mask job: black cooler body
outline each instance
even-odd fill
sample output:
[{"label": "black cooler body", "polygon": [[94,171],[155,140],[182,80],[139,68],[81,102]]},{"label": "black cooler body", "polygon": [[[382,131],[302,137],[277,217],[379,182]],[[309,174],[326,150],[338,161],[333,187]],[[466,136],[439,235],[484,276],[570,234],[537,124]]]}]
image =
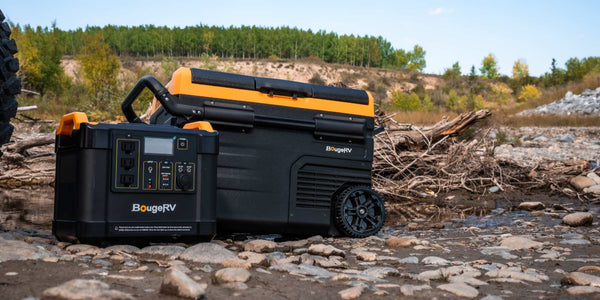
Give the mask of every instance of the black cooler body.
[{"label": "black cooler body", "polygon": [[216,233],[216,158],[218,151],[218,134],[214,132],[144,124],[93,124],[85,122],[73,126],[73,115],[65,121],[75,128],[64,129],[62,123],[56,138],[56,152],[57,156],[53,232],[59,239],[94,243],[110,239],[133,239],[210,238]]},{"label": "black cooler body", "polygon": [[172,82],[168,85],[170,93],[176,97],[179,104],[194,108],[194,116],[184,117],[168,113],[163,107],[156,107],[150,121],[154,124],[181,125],[194,120],[209,121],[220,134],[217,170],[217,219],[219,232],[250,232],[316,234],[336,234],[332,211],[335,197],[350,186],[371,186],[371,173],[373,154],[374,111],[372,98],[366,91],[307,84],[283,80],[247,76],[197,69],[180,68],[174,75]]}]

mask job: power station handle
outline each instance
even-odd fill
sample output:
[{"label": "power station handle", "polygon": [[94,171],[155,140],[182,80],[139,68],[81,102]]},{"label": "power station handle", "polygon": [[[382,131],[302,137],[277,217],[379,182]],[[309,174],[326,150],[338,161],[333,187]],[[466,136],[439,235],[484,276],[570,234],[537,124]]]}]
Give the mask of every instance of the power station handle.
[{"label": "power station handle", "polygon": [[135,112],[132,106],[133,102],[137,99],[142,91],[146,88],[150,89],[151,91],[167,112],[173,115],[182,116],[186,116],[200,118],[203,113],[203,109],[199,107],[194,107],[187,105],[181,105],[176,102],[177,97],[170,94],[168,90],[155,78],[149,75],[148,75],[141,78],[123,101],[121,106],[125,116],[130,123],[144,123]]}]

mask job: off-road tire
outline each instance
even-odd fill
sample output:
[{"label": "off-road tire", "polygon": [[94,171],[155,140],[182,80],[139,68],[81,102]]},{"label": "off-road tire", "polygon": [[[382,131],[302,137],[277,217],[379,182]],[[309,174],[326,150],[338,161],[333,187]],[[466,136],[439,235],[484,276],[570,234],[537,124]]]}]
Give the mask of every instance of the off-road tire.
[{"label": "off-road tire", "polygon": [[378,193],[367,186],[361,185],[356,185],[347,188],[336,196],[334,200],[334,224],[341,233],[347,236],[358,238],[366,237],[377,233],[382,227],[385,221],[386,213],[383,199]]},{"label": "off-road tire", "polygon": [[[11,29],[8,23],[4,22],[5,17],[0,9],[0,98],[0,146],[8,142],[13,132],[14,127],[10,123],[11,118],[15,117],[18,104],[15,95],[20,93],[21,89],[21,80],[15,76],[19,68],[19,60],[13,56],[17,53],[17,46],[14,40],[10,39]],[[3,154],[0,151],[0,156]]]}]

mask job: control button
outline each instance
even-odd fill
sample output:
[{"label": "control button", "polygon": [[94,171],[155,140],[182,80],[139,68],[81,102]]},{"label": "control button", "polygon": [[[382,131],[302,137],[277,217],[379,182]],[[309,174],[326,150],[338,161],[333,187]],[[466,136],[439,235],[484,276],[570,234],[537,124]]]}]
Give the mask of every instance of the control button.
[{"label": "control button", "polygon": [[188,148],[188,139],[186,138],[179,138],[177,141],[177,149],[180,150],[187,150]]}]

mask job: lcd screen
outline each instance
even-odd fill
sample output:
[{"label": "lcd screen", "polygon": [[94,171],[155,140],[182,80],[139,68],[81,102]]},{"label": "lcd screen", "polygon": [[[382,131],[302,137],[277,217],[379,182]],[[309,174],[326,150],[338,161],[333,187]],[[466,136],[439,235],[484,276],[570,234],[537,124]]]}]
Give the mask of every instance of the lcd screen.
[{"label": "lcd screen", "polygon": [[145,137],[145,144],[144,153],[147,154],[170,155],[173,155],[173,139],[165,138],[161,138]]}]

